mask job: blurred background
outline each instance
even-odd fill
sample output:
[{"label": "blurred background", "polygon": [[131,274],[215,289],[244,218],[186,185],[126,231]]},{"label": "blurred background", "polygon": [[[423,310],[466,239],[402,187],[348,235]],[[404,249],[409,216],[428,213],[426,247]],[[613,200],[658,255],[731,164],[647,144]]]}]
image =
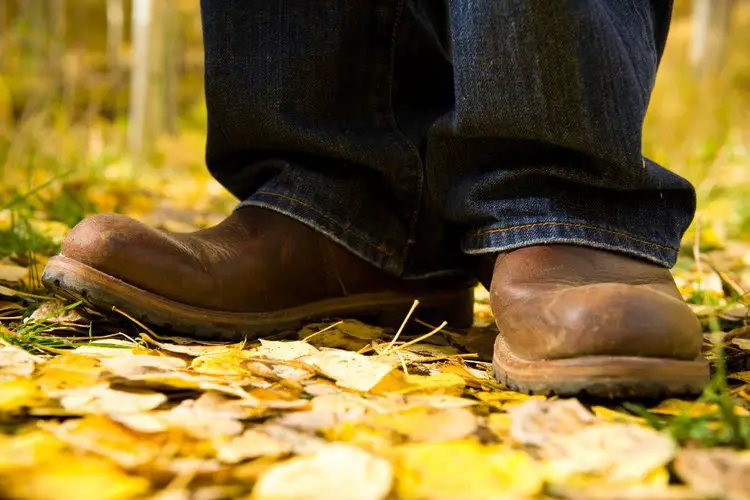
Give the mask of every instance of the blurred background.
[{"label": "blurred background", "polygon": [[[234,203],[208,175],[203,166],[206,116],[203,99],[201,31],[198,0],[0,0],[0,257],[28,252],[51,253],[63,233],[89,212],[122,211],[171,230],[188,230],[217,221]],[[691,179],[699,190],[700,213],[685,245],[692,245],[697,227],[701,247],[720,247],[730,240],[750,239],[750,0],[676,0],[675,18],[646,123],[643,146],[648,156]]]}]

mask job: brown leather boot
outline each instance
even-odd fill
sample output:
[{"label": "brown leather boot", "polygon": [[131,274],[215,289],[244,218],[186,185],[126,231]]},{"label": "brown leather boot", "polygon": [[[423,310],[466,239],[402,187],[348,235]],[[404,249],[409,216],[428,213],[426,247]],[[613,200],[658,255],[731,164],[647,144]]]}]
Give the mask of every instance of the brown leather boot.
[{"label": "brown leather boot", "polygon": [[609,397],[656,397],[672,394],[700,393],[709,380],[709,366],[700,356],[702,340],[700,324],[679,293],[668,270],[646,262],[609,252],[567,245],[544,245],[524,248],[499,254],[495,261],[491,285],[491,305],[500,332],[495,343],[493,364],[498,381],[515,390],[529,393]]},{"label": "brown leather boot", "polygon": [[418,315],[428,321],[446,321],[458,328],[469,327],[472,321],[473,293],[472,283],[442,280],[409,282],[397,279],[376,268],[303,224],[278,213],[260,208],[248,207],[237,211],[216,227],[189,234],[171,234],[155,230],[125,216],[106,214],[89,217],[74,228],[64,241],[60,255],[50,260],[43,274],[43,281],[49,287],[98,306],[117,307],[144,321],[198,337],[230,340],[266,335],[279,331],[293,330],[310,321],[333,318],[359,318],[386,326],[399,326],[415,299],[421,300]]}]

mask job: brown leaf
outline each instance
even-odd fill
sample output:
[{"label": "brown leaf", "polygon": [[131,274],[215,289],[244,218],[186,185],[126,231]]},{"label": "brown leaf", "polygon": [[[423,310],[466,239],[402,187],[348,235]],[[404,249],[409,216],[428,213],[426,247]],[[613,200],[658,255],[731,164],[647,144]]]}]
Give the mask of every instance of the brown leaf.
[{"label": "brown leaf", "polygon": [[517,442],[527,445],[540,446],[545,444],[552,436],[571,434],[595,423],[597,419],[577,401],[573,399],[550,401],[538,400],[534,399],[509,409],[511,417],[510,435]]},{"label": "brown leaf", "polygon": [[272,437],[260,430],[252,429],[248,429],[242,434],[217,445],[217,458],[224,463],[235,464],[250,459],[265,457],[281,456],[292,452],[292,447],[289,443]]},{"label": "brown leaf", "polygon": [[727,449],[682,449],[677,455],[674,465],[675,472],[686,484],[704,495],[732,500],[743,500],[750,499],[750,452]]},{"label": "brown leaf", "polygon": [[34,373],[37,363],[43,361],[43,359],[33,355],[24,350],[14,346],[5,344],[0,344],[0,379],[7,379],[19,377],[28,377]]},{"label": "brown leaf", "polygon": [[353,351],[358,351],[368,345],[373,341],[385,338],[387,334],[383,328],[368,325],[355,320],[348,319],[337,323],[333,325],[327,324],[314,324],[308,325],[297,333],[300,340],[310,339],[307,341],[314,346],[318,347],[322,347],[346,349]]}]

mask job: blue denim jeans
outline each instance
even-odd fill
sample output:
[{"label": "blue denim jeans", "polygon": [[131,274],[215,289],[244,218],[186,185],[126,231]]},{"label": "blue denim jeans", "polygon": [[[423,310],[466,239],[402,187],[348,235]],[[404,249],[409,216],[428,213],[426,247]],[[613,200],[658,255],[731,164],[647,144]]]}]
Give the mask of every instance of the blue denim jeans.
[{"label": "blue denim jeans", "polygon": [[208,116],[207,164],[214,176],[247,206],[263,207],[287,214],[323,233],[378,267],[407,278],[466,272],[472,255],[552,243],[574,244],[619,252],[669,267],[675,262],[679,243],[695,212],[695,193],[690,183],[642,156],[642,125],[671,19],[671,1],[662,0],[285,0],[202,0]]}]

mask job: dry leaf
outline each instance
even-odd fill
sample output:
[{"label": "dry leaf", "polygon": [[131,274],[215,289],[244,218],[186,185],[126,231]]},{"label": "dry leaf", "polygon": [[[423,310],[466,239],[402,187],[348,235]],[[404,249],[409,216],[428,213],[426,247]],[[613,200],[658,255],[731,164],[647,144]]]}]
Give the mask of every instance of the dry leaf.
[{"label": "dry leaf", "polygon": [[372,390],[382,384],[383,390],[395,383],[399,386],[398,382],[384,381],[394,371],[392,365],[380,361],[372,357],[368,357],[357,353],[339,350],[327,350],[302,358],[304,362],[317,367],[324,373],[336,381],[340,386],[365,392]]},{"label": "dry leaf", "polygon": [[142,433],[135,432],[105,416],[88,416],[78,420],[70,420],[58,425],[47,425],[45,429],[73,448],[97,454],[107,458],[125,468],[132,468],[149,464],[155,461],[162,452],[163,439],[152,437]]},{"label": "dry leaf", "polygon": [[502,441],[504,441],[510,438],[511,426],[511,417],[506,413],[491,413],[487,418],[485,423],[487,428],[498,438]]},{"label": "dry leaf", "polygon": [[464,408],[438,409],[424,407],[420,408],[411,408],[402,412],[372,415],[360,423],[376,429],[389,431],[400,435],[408,441],[421,442],[437,442],[459,440],[469,437],[477,430],[477,419],[472,412]]},{"label": "dry leaf", "polygon": [[643,483],[647,477],[655,471],[667,465],[672,459],[676,450],[675,442],[667,435],[648,428],[633,424],[605,423],[585,427],[567,434],[562,431],[558,434],[548,437],[547,441],[541,444],[540,454],[554,471],[556,478],[565,480],[574,474],[583,474],[592,475],[611,483]]},{"label": "dry leaf", "polygon": [[28,431],[24,431],[12,436],[6,436],[0,433],[0,477],[5,477],[16,473],[17,468],[34,467],[60,454],[65,449],[65,443],[49,433],[36,429]]},{"label": "dry leaf", "polygon": [[248,429],[242,434],[230,440],[217,445],[217,458],[224,463],[235,464],[245,460],[270,456],[281,456],[289,453],[293,450],[290,444],[281,440],[272,437],[260,430]]},{"label": "dry leaf", "polygon": [[109,375],[125,378],[136,378],[140,376],[173,371],[185,368],[187,365],[185,361],[178,358],[163,356],[139,355],[132,355],[134,356],[105,358],[101,359],[101,364],[103,368]]},{"label": "dry leaf", "polygon": [[499,410],[504,410],[530,400],[536,400],[543,401],[546,399],[541,396],[532,396],[511,391],[494,391],[490,392],[478,392],[473,395],[481,401]]},{"label": "dry leaf", "polygon": [[10,264],[4,264],[0,263],[0,281],[10,283],[15,283],[19,282],[28,276],[28,269],[24,267],[19,266]]},{"label": "dry leaf", "polygon": [[290,448],[293,454],[300,455],[306,455],[314,453],[329,445],[322,439],[284,426],[273,424],[266,424],[262,426],[262,431],[270,437],[279,441],[286,443]]},{"label": "dry leaf", "polygon": [[[688,401],[676,399],[668,399],[661,402],[655,407],[648,410],[652,413],[675,416],[685,414],[694,417],[698,417],[710,414],[716,414],[719,410],[717,404],[708,403],[697,401]],[[737,415],[750,415],[750,412],[739,406],[735,406],[734,410]]]},{"label": "dry leaf", "polygon": [[3,414],[14,414],[44,403],[46,399],[39,389],[38,385],[32,381],[27,379],[16,379],[12,380],[0,381],[0,417]]},{"label": "dry leaf", "polygon": [[474,441],[459,441],[447,443],[406,445],[396,450],[397,491],[399,498],[441,500],[451,500],[455,499],[470,500],[511,499],[516,500],[531,497],[541,492],[545,480],[542,468],[523,452],[499,446],[484,446]]},{"label": "dry leaf", "polygon": [[596,423],[596,418],[576,400],[570,399],[566,400],[546,401],[534,399],[509,409],[511,420],[510,435],[517,442],[527,445],[542,446],[552,437],[558,435],[569,435]]},{"label": "dry leaf", "polygon": [[90,356],[71,353],[67,353],[53,358],[40,367],[36,379],[40,387],[49,397],[58,397],[64,395],[66,391],[99,385],[101,375],[103,371],[100,360]]},{"label": "dry leaf", "polygon": [[35,370],[37,362],[43,360],[15,346],[4,344],[0,344],[0,379],[7,379],[19,377],[27,377],[33,374]]},{"label": "dry leaf", "polygon": [[79,314],[75,309],[68,308],[69,304],[60,300],[55,299],[43,303],[29,316],[29,321],[36,322],[49,322],[58,323],[66,325],[77,325],[84,326],[88,323],[86,319]]},{"label": "dry leaf", "polygon": [[245,343],[233,344],[214,344],[208,345],[200,344],[195,344],[195,340],[191,339],[185,339],[184,343],[178,343],[178,338],[170,338],[170,342],[165,342],[157,340],[146,334],[141,333],[140,337],[150,344],[170,354],[183,355],[191,357],[196,357],[205,355],[218,354],[229,351],[242,349]]},{"label": "dry leaf", "polygon": [[601,406],[593,406],[591,409],[596,416],[603,421],[614,422],[628,423],[641,424],[645,424],[645,419],[619,411],[612,410]]},{"label": "dry leaf", "polygon": [[475,406],[479,403],[475,401],[456,396],[446,395],[417,395],[399,396],[389,396],[389,399],[398,398],[402,398],[403,405],[409,407],[419,406],[428,407],[435,409],[464,408]]},{"label": "dry leaf", "polygon": [[7,297],[12,297],[21,296],[25,295],[23,293],[3,285],[0,285],[0,295]]},{"label": "dry leaf", "polygon": [[456,396],[462,394],[465,384],[464,378],[451,373],[437,373],[428,376],[414,375],[407,375],[405,379],[407,386],[402,389],[391,391],[397,394],[407,394],[414,395],[418,394],[435,395],[452,395]]},{"label": "dry leaf", "polygon": [[133,350],[138,348],[138,344],[128,340],[116,339],[104,339],[100,340],[95,340],[86,345],[81,346],[70,351],[74,354],[85,355],[95,357],[106,357],[129,356],[133,356]]},{"label": "dry leaf", "polygon": [[386,334],[383,328],[373,326],[362,323],[356,320],[347,319],[333,325],[325,324],[314,324],[308,325],[297,333],[300,340],[310,339],[307,341],[314,346],[319,347],[323,347],[345,349],[353,351],[358,351],[374,341],[385,338]]},{"label": "dry leaf", "polygon": [[250,355],[257,355],[272,359],[287,361],[296,360],[319,353],[318,349],[304,341],[270,341],[261,339],[258,347],[250,351]]},{"label": "dry leaf", "polygon": [[341,444],[329,444],[311,455],[292,459],[272,467],[260,476],[253,491],[253,500],[299,499],[304,500],[378,500],[386,498],[391,489],[393,474],[391,466],[387,461],[354,447]]},{"label": "dry leaf", "polygon": [[236,407],[202,405],[197,400],[186,400],[170,410],[136,414],[114,414],[110,416],[121,424],[140,432],[164,432],[171,429],[178,429],[197,439],[216,439],[238,435],[243,431],[243,427],[239,419],[246,415],[245,409]]},{"label": "dry leaf", "polygon": [[198,373],[225,376],[245,376],[250,374],[247,365],[247,353],[239,349],[225,349],[218,352],[201,355],[192,360],[190,364],[190,370]]},{"label": "dry leaf", "polygon": [[129,413],[138,413],[154,409],[167,401],[167,397],[162,393],[154,392],[138,392],[114,390],[107,386],[96,386],[94,387],[68,391],[60,400],[61,406],[68,411],[83,414],[106,414]]},{"label": "dry leaf", "polygon": [[12,475],[5,476],[0,487],[0,494],[5,498],[44,500],[74,499],[79,500],[124,500],[139,497],[149,492],[150,486],[148,479],[128,475],[111,463],[97,458],[73,455],[57,455],[55,460],[49,460]]},{"label": "dry leaf", "polygon": [[[402,348],[383,355],[379,358],[383,361],[396,365],[400,364],[402,359],[409,364],[428,362],[437,359],[447,359],[460,353],[455,347],[430,344],[426,343],[417,343],[406,348]],[[377,350],[382,354],[384,346]]]},{"label": "dry leaf", "polygon": [[707,450],[693,449],[682,449],[677,455],[674,465],[675,472],[685,483],[699,492],[707,496],[732,500],[745,500],[750,499],[750,452],[727,449],[711,449]]},{"label": "dry leaf", "polygon": [[311,432],[317,431],[327,427],[332,427],[343,422],[362,419],[374,406],[361,397],[348,393],[337,393],[317,397],[312,400],[312,411],[290,413],[279,418],[275,422],[282,425]]}]

